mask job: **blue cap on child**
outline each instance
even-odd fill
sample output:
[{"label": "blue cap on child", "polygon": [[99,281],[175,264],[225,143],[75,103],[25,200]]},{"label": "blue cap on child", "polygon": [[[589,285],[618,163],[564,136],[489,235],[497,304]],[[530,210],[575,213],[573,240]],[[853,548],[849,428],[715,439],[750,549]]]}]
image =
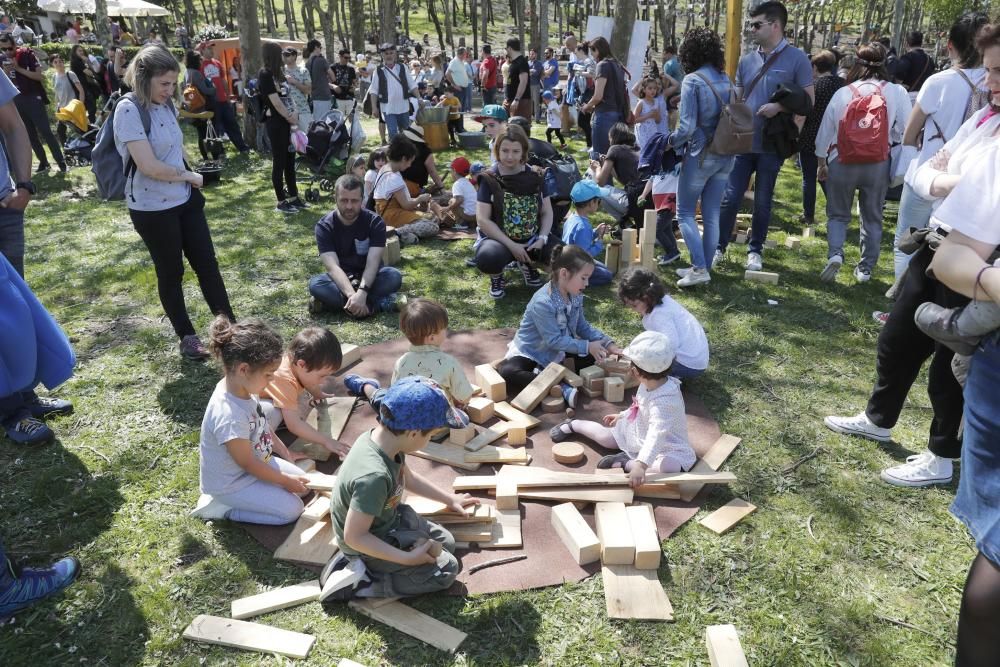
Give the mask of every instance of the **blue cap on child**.
[{"label": "blue cap on child", "polygon": [[603,188],[597,185],[593,180],[587,179],[583,179],[574,184],[570,194],[571,200],[575,203],[584,203],[594,199],[601,198],[609,193],[610,188]]},{"label": "blue cap on child", "polygon": [[549,100],[554,99],[554,96],[551,90],[546,90],[542,93],[541,97],[544,99]]},{"label": "blue cap on child", "polygon": [[470,176],[476,176],[483,172],[485,168],[482,162],[476,161],[471,164],[470,169]]},{"label": "blue cap on child", "polygon": [[387,389],[381,404],[387,409],[388,419],[385,413],[379,417],[385,427],[399,430],[430,430],[448,426],[454,419],[453,410],[443,389],[431,379],[421,376],[410,376],[399,380]]}]

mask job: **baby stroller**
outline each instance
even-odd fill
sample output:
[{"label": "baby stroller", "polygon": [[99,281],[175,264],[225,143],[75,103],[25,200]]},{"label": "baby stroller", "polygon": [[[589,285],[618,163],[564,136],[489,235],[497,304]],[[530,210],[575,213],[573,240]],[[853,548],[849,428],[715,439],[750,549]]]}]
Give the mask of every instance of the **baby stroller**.
[{"label": "baby stroller", "polygon": [[91,161],[91,155],[96,139],[99,127],[89,123],[86,108],[80,100],[74,99],[65,107],[58,109],[55,114],[56,119],[62,126],[68,127],[74,135],[66,141],[63,147],[64,154],[67,165],[71,167],[89,165]]},{"label": "baby stroller", "polygon": [[300,176],[300,182],[304,183],[304,195],[307,202],[316,203],[320,201],[321,191],[332,192],[337,178],[346,173],[347,160],[354,148],[353,143],[364,144],[364,137],[353,131],[353,127],[357,120],[357,105],[355,105],[349,125],[340,109],[332,109],[322,118],[311,123],[307,133],[307,151],[297,159],[297,172]]}]

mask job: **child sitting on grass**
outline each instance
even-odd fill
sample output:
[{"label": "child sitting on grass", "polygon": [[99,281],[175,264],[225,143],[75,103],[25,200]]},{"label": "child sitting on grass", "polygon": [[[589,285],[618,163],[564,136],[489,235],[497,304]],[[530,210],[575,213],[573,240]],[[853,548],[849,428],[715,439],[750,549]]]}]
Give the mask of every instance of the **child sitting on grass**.
[{"label": "child sitting on grass", "polygon": [[387,161],[387,147],[383,146],[372,151],[367,160],[367,170],[364,175],[364,188],[362,202],[368,202],[369,198],[374,190],[375,182],[380,171]]},{"label": "child sitting on grass", "polygon": [[430,209],[443,225],[452,223],[452,229],[459,230],[466,230],[475,223],[477,194],[475,186],[470,182],[469,177],[471,165],[466,157],[460,156],[454,159],[450,165],[453,180],[452,197],[446,206],[442,206],[431,200],[429,205]]},{"label": "child sitting on grass", "polygon": [[[378,426],[358,437],[338,471],[336,484],[331,496],[332,522],[343,558],[335,558],[324,571],[324,580],[331,569],[336,570],[354,560],[361,559],[372,581],[369,585],[346,590],[337,598],[410,596],[445,590],[454,583],[460,564],[454,555],[455,540],[446,529],[423,518],[401,500],[404,490],[445,504],[451,511],[465,513],[465,507],[480,502],[466,494],[453,494],[439,488],[406,466],[406,455],[425,447],[433,431],[445,426],[451,409],[445,392],[429,378],[413,376],[401,379],[385,392],[378,410]],[[436,557],[431,553],[434,541],[444,547]]]},{"label": "child sitting on grass", "polygon": [[655,473],[688,471],[696,461],[696,455],[689,444],[684,403],[679,381],[669,374],[674,358],[674,343],[666,335],[653,331],[645,331],[637,336],[622,353],[632,361],[630,373],[641,382],[631,407],[617,414],[605,415],[602,424],[587,420],[567,419],[551,429],[550,436],[554,442],[564,441],[576,434],[590,439],[604,448],[622,450],[617,454],[605,456],[597,464],[598,469],[622,467],[629,475],[629,483],[633,488],[643,485],[647,469]]},{"label": "child sitting on grass", "polygon": [[[440,347],[447,338],[448,314],[443,305],[431,299],[418,298],[408,302],[401,310],[399,321],[400,329],[412,345],[409,351],[400,357],[395,364],[390,384],[394,385],[400,379],[411,376],[427,377],[434,381],[445,391],[451,405],[464,406],[472,396],[473,389],[456,357],[441,351]],[[353,373],[344,377],[344,384],[350,394],[368,399],[377,414],[385,393],[375,378],[365,378]],[[451,428],[462,428],[468,425],[469,417],[456,408],[450,418]]]},{"label": "child sitting on grass", "polygon": [[608,224],[602,223],[595,228],[591,227],[589,217],[599,209],[603,194],[601,188],[592,181],[585,179],[573,185],[570,196],[574,206],[575,212],[567,218],[563,225],[562,240],[563,244],[579,246],[595,258],[594,270],[589,280],[589,286],[600,286],[609,284],[613,280],[613,275],[609,268],[597,258],[604,249],[601,239],[608,231]]},{"label": "child sitting on grass", "polygon": [[192,515],[204,520],[223,519],[269,525],[282,525],[296,521],[303,511],[302,496],[308,493],[302,471],[289,461],[303,458],[290,452],[274,434],[256,397],[268,384],[279,365],[282,355],[282,339],[261,320],[251,319],[235,323],[220,314],[211,325],[209,348],[214,356],[222,362],[225,374],[216,386],[208,404],[202,424],[199,449],[201,496]]},{"label": "child sitting on grass", "polygon": [[666,290],[658,275],[652,271],[639,267],[630,267],[620,277],[618,285],[618,295],[624,305],[641,316],[644,329],[665,334],[675,345],[674,361],[671,366],[671,376],[682,379],[692,378],[704,373],[709,364],[709,346],[704,329],[695,317],[679,303],[666,294]]},{"label": "child sitting on grass", "polygon": [[274,432],[283,423],[291,434],[307,441],[319,444],[342,459],[346,456],[349,446],[325,435],[307,423],[303,415],[308,415],[312,401],[320,401],[329,396],[322,390],[323,383],[340,369],[342,358],[341,346],[336,336],[326,328],[310,327],[299,332],[292,340],[271,380],[261,394],[261,404]]}]

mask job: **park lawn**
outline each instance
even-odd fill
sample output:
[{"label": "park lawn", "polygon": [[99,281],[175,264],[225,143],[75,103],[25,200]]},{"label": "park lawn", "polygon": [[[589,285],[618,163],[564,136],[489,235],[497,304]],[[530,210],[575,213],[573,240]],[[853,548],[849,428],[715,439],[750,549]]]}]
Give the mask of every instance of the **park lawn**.
[{"label": "park lawn", "polygon": [[[492,665],[523,664],[704,665],[704,626],[735,623],[751,665],[943,665],[951,662],[961,588],[975,549],[967,533],[947,512],[956,487],[900,490],[878,480],[879,470],[922,448],[931,413],[921,377],[894,434],[899,444],[882,446],[833,434],[821,425],[824,414],[853,414],[863,407],[872,385],[877,326],[869,315],[887,304],[882,295],[891,280],[891,233],[886,234],[874,282],[855,286],[846,269],[833,287],[817,280],[826,255],[822,224],[819,235],[795,252],[781,247],[766,254],[766,269],[781,273],[779,286],[744,282],[738,245],[709,286],[674,295],[704,323],[714,352],[711,371],[689,385],[715,414],[723,430],[744,440],[727,465],[739,482],[713,490],[697,519],[738,495],[758,505],[758,512],[721,538],[691,521],[665,542],[660,578],[675,608],[675,624],[608,620],[600,577],[544,590],[463,598],[435,596],[413,600],[411,605],[461,629],[470,636],[453,657],[345,609],[311,604],[261,617],[260,622],[318,636],[307,665],[331,665],[344,656],[365,664]],[[4,539],[11,555],[37,565],[66,552],[84,563],[81,579],[56,600],[34,607],[0,630],[0,665],[275,664],[274,658],[185,642],[180,633],[197,613],[228,615],[231,600],[314,576],[273,558],[237,526],[220,521],[211,526],[187,517],[198,496],[198,436],[204,407],[219,374],[215,365],[182,361],[158,301],[153,267],[121,204],[98,203],[86,169],[37,179],[44,195],[30,207],[27,226],[27,279],[69,334],[79,357],[76,375],[54,394],[74,400],[76,412],[53,423],[60,439],[53,445],[30,450],[0,443],[0,485]],[[287,338],[312,321],[306,310],[306,279],[319,270],[311,228],[325,206],[286,218],[273,212],[268,160],[234,158],[225,172],[224,183],[207,191],[209,216],[221,265],[237,315],[265,317]],[[404,250],[405,294],[435,297],[448,305],[452,329],[516,326],[530,292],[515,280],[504,301],[489,300],[485,278],[463,265],[471,244],[433,241]],[[640,330],[639,320],[617,302],[610,287],[588,290],[588,317],[620,342],[626,342]],[[333,316],[319,318],[347,342],[370,345],[399,335],[395,316],[382,315],[361,323]],[[797,232],[798,173],[790,162],[782,171],[772,236],[781,244],[789,231]],[[195,326],[206,329],[210,316],[189,271],[186,289]],[[849,238],[848,267],[858,258],[856,228]]]}]

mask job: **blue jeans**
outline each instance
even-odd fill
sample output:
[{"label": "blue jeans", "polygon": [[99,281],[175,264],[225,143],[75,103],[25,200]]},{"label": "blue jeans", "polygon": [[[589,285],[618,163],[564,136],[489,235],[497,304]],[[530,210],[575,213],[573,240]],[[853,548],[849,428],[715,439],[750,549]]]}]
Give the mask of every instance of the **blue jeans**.
[{"label": "blue jeans", "polygon": [[483,106],[494,104],[496,98],[497,88],[488,89],[483,87],[482,91],[483,99]]},{"label": "blue jeans", "polygon": [[897,224],[894,241],[894,262],[895,278],[898,280],[905,270],[909,263],[911,255],[907,255],[899,250],[900,240],[907,235],[910,228],[922,229],[928,226],[933,206],[933,202],[925,200],[915,193],[909,185],[904,183],[898,211]]},{"label": "blue jeans", "polygon": [[[685,157],[680,173],[677,196],[677,204],[680,228],[689,252],[692,266],[701,269],[708,269],[719,241],[719,219],[721,203],[734,163],[733,157],[706,153],[702,155]],[[704,236],[700,235],[695,219],[696,210],[699,199],[701,200]]]},{"label": "blue jeans", "polygon": [[592,144],[591,157],[594,159],[601,155],[606,155],[610,146],[610,142],[609,133],[614,124],[622,120],[622,115],[620,112],[600,111],[595,111],[592,116],[591,121],[591,134]]},{"label": "blue jeans", "polygon": [[461,111],[466,113],[472,111],[472,98],[473,86],[471,83],[463,88],[460,94],[460,99],[462,103]]},{"label": "blue jeans", "polygon": [[[799,153],[799,162],[802,174],[802,186],[803,216],[809,220],[815,220],[816,191],[817,181],[818,160],[813,150],[807,150]],[[818,183],[826,195],[826,182]]]},{"label": "blue jeans", "polygon": [[24,272],[25,231],[24,220],[24,211],[11,208],[0,208],[0,252],[23,278]]},{"label": "blue jeans", "polygon": [[723,199],[720,215],[719,244],[718,249],[724,252],[728,246],[736,219],[752,174],[756,173],[755,193],[750,242],[748,252],[761,254],[767,235],[776,180],[784,159],[773,153],[749,153],[737,155],[734,164]]},{"label": "blue jeans", "polygon": [[664,257],[668,259],[680,254],[679,253],[673,226],[674,213],[670,208],[665,208],[657,211],[655,235],[657,241],[664,250]]},{"label": "blue jeans", "polygon": [[689,379],[697,377],[705,373],[706,369],[693,369],[682,364],[675,359],[670,369],[670,376],[680,379]]},{"label": "blue jeans", "polygon": [[604,263],[596,259],[594,270],[589,280],[589,286],[601,286],[610,284],[612,282],[614,275]]},{"label": "blue jeans", "polygon": [[236,117],[235,105],[229,102],[216,104],[213,120],[213,124],[216,131],[220,136],[225,133],[240,153],[250,150],[245,142]]},{"label": "blue jeans", "polygon": [[410,114],[405,112],[404,113],[394,114],[387,113],[383,114],[388,133],[388,136],[390,140],[398,134],[409,127],[410,123]]},{"label": "blue jeans", "polygon": [[[309,281],[308,287],[311,295],[322,303],[327,310],[335,312],[342,311],[348,299],[328,274],[324,273],[312,277]],[[376,312],[376,304],[382,298],[398,292],[402,284],[402,274],[399,270],[392,267],[380,267],[366,299],[366,304],[372,313]]]}]

